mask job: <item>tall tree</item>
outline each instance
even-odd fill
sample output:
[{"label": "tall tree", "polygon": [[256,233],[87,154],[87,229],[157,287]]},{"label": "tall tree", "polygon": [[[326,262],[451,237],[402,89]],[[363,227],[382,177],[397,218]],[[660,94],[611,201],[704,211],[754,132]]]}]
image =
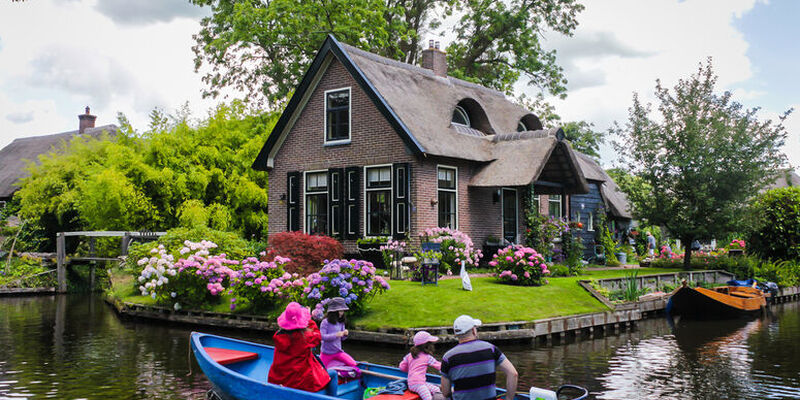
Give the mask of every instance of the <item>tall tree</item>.
[{"label": "tall tree", "polygon": [[718,94],[714,92],[717,79],[710,59],[687,79],[681,79],[671,91],[657,81],[655,95],[658,101],[657,114],[654,118],[650,104],[644,106],[635,93],[627,124],[623,127],[616,125],[614,130],[622,139],[615,146],[629,170],[644,180],[652,189],[648,196],[631,198],[634,214],[652,224],[664,226],[686,245],[684,266],[688,268],[691,258],[691,241],[719,237],[738,228],[749,198],[753,197],[783,163],[785,158],[780,150],[787,134],[782,123],[791,110],[783,114],[777,124],[770,120],[763,122],[757,118],[757,109],[744,109],[742,105],[732,100],[729,92]]},{"label": "tall tree", "polygon": [[573,121],[562,124],[562,128],[566,138],[575,150],[585,154],[596,160],[600,160],[599,148],[600,144],[604,143],[605,139],[605,133],[601,131],[594,131],[594,124],[584,121]]},{"label": "tall tree", "polygon": [[570,36],[577,25],[576,15],[585,8],[574,0],[398,0],[189,0],[194,4],[211,7],[212,15],[203,19],[194,48],[196,69],[204,74],[203,79],[207,85],[203,95],[218,97],[227,87],[246,92],[249,99],[280,106],[301,79],[309,61],[327,34],[332,34],[342,41],[390,58],[409,63],[417,61],[422,36],[442,26],[443,18],[448,18],[456,36],[447,48],[450,74],[511,94],[517,81],[522,79],[553,94],[562,94],[566,91],[563,71],[556,63],[555,50],[546,51],[542,46],[542,33],[549,30]]}]

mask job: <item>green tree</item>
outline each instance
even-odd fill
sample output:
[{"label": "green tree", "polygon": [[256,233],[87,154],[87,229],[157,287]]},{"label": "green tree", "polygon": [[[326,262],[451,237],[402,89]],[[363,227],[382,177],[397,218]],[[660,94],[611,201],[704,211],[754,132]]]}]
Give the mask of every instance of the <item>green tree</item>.
[{"label": "green tree", "polygon": [[277,114],[255,115],[239,102],[220,106],[196,127],[190,125],[188,113],[180,110],[168,118],[159,111],[152,112],[151,130],[138,135],[123,116],[118,134],[104,136],[99,139],[75,138],[61,148],[41,157],[38,164],[30,165],[31,176],[25,179],[15,197],[19,199],[19,215],[46,238],[43,248],[52,248],[55,232],[82,230],[164,230],[179,226],[190,227],[206,226],[215,229],[233,231],[246,236],[260,238],[266,235],[268,219],[266,211],[268,181],[266,173],[252,170],[251,164],[277,119]]},{"label": "green tree", "polygon": [[652,189],[652,188],[645,180],[638,176],[634,175],[623,169],[619,168],[612,168],[605,171],[619,187],[621,191],[625,194],[630,202],[642,202],[647,201]]},{"label": "green tree", "polygon": [[758,197],[754,202],[752,208],[753,212],[749,231],[748,250],[768,258],[787,260],[791,259],[800,260],[800,187],[785,187],[767,191]]},{"label": "green tree", "polygon": [[[671,91],[657,81],[655,95],[658,101],[658,116],[652,117],[651,105],[643,105],[635,93],[627,124],[623,127],[616,125],[614,131],[623,139],[615,145],[627,168],[652,188],[648,195],[630,198],[636,216],[652,224],[666,227],[672,235],[689,244],[695,239],[720,237],[739,228],[747,203],[785,161],[779,149],[787,136],[782,122],[789,113],[785,113],[777,123],[760,121],[756,116],[758,109],[743,109],[743,105],[731,100],[731,93],[715,94],[716,79],[710,58],[706,65],[701,65],[696,73],[687,79],[681,79]],[[690,267],[691,248],[687,245],[683,266]]]},{"label": "green tree", "polygon": [[225,87],[247,92],[248,98],[278,106],[285,100],[300,80],[310,60],[328,33],[341,41],[355,45],[365,50],[408,63],[416,62],[419,54],[422,35],[443,26],[439,14],[453,24],[455,37],[447,48],[450,74],[511,94],[515,83],[520,79],[555,94],[563,94],[566,89],[562,70],[556,63],[555,50],[545,50],[541,45],[543,32],[552,31],[570,36],[577,25],[576,15],[585,8],[574,0],[334,0],[317,1],[289,0],[256,1],[252,0],[189,0],[194,4],[211,7],[212,15],[202,20],[200,32],[195,35],[195,68],[204,73],[205,96],[219,97]]},{"label": "green tree", "polygon": [[600,144],[604,143],[605,139],[605,132],[594,131],[594,124],[584,121],[565,122],[562,126],[566,139],[570,141],[572,148],[582,153],[587,155],[596,160],[600,160],[599,148]]}]

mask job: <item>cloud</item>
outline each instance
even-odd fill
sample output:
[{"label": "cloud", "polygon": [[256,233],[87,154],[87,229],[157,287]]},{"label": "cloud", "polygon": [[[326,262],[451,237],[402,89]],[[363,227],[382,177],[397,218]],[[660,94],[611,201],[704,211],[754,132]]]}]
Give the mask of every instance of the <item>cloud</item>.
[{"label": "cloud", "polygon": [[126,25],[144,25],[161,22],[169,22],[177,18],[198,18],[208,14],[208,10],[192,4],[187,0],[101,0],[95,5],[95,9],[100,13],[110,18],[116,23]]},{"label": "cloud", "polygon": [[22,124],[27,123],[33,120],[34,116],[34,111],[27,111],[25,112],[15,112],[7,114],[5,118],[9,121],[16,124]]},{"label": "cloud", "polygon": [[144,110],[163,103],[155,95],[145,90],[136,77],[128,68],[109,56],[99,54],[92,49],[70,45],[52,45],[46,47],[28,63],[29,68],[24,79],[25,83],[33,87],[51,90],[55,89],[87,99],[96,107],[104,107],[116,99],[128,98]]}]

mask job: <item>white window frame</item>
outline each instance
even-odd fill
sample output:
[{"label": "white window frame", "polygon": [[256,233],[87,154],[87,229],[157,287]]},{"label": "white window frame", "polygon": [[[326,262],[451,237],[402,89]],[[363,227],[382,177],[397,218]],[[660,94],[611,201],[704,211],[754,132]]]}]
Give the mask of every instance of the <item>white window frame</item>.
[{"label": "white window frame", "polygon": [[453,113],[459,112],[464,118],[466,120],[467,124],[458,123],[452,121],[452,114],[451,117],[451,124],[456,125],[468,127],[472,127],[470,117],[469,119],[469,114],[465,108],[461,106],[457,105],[454,109]]},{"label": "white window frame", "polygon": [[514,234],[515,239],[515,243],[519,241],[519,232],[520,228],[519,221],[519,192],[516,188],[508,187],[501,187],[501,199],[500,203],[501,213],[501,236],[505,239],[504,233],[505,209],[504,204],[505,190],[514,191],[516,200],[515,207],[515,224],[516,230]]},{"label": "white window frame", "polygon": [[588,213],[587,222],[587,231],[594,231],[594,212],[592,211]]},{"label": "white window frame", "polygon": [[[439,191],[444,191],[451,192],[455,193],[455,220],[452,229],[458,229],[459,221],[459,214],[458,209],[459,204],[458,183],[459,182],[458,175],[458,167],[454,166],[447,165],[441,164],[437,164],[436,173],[437,201],[436,220],[437,218],[436,224],[437,228],[439,226],[439,222],[438,195]],[[455,189],[445,189],[439,188],[438,183],[438,173],[441,168],[454,170],[454,177]]]},{"label": "white window frame", "polygon": [[[348,86],[324,91],[323,100],[323,142],[325,146],[348,144],[351,142],[352,132],[352,91],[350,86]],[[328,93],[342,91],[347,89],[348,93],[348,135],[347,139],[327,140],[327,97]]]},{"label": "white window frame", "polygon": [[548,211],[547,213],[548,217],[553,217],[550,213],[550,205],[556,201],[553,200],[553,196],[559,196],[558,201],[557,201],[559,205],[559,214],[556,218],[562,218],[564,213],[562,198],[563,195],[548,195]]},{"label": "white window frame", "polygon": [[[311,192],[307,191],[308,180],[306,175],[310,174],[325,173],[327,179],[327,170],[312,170],[303,172],[303,179],[302,181],[304,185],[302,189],[302,221],[303,233],[310,234],[307,222],[307,216],[305,213],[307,206],[307,199],[309,194],[313,195],[322,194],[328,195],[328,186],[331,182],[327,182],[325,191],[317,191]],[[326,215],[327,213],[326,222],[328,230],[330,232],[329,218],[330,220],[330,199],[328,199],[326,206]],[[327,231],[325,235],[331,235]]]},{"label": "white window frame", "polygon": [[390,227],[389,232],[386,236],[391,237],[394,230],[394,220],[395,216],[394,201],[394,172],[392,164],[379,164],[375,165],[364,166],[362,171],[363,177],[363,197],[362,195],[363,202],[362,209],[364,238],[384,237],[381,235],[370,235],[368,227],[368,215],[367,211],[368,207],[368,202],[367,192],[372,191],[386,191],[387,188],[375,188],[369,189],[367,188],[369,176],[368,175],[367,170],[373,168],[383,168],[388,167],[390,170],[390,184],[388,188],[390,193],[389,199],[390,203]]},{"label": "white window frame", "polygon": [[539,194],[534,194],[533,197],[533,201],[536,206],[536,210],[537,214],[541,214],[541,199]]}]

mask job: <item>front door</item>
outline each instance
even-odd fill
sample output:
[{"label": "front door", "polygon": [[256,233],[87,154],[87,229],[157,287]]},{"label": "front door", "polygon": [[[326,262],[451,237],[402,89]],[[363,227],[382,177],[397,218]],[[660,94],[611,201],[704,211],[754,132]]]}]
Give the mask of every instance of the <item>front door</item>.
[{"label": "front door", "polygon": [[517,239],[518,223],[518,206],[517,189],[503,188],[502,191],[502,210],[503,232],[503,236],[508,242],[516,243]]}]

